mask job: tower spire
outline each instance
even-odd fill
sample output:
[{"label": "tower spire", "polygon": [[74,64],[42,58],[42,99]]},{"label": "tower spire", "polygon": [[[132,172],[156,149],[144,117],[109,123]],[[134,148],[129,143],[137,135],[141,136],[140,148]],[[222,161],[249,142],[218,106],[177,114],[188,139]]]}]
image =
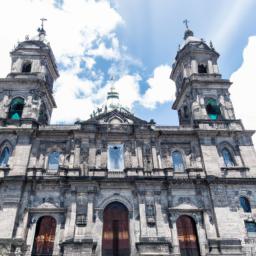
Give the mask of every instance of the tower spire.
[{"label": "tower spire", "polygon": [[189,29],[188,25],[189,21],[190,20],[186,19],[182,22],[185,24],[187,30],[188,29]]},{"label": "tower spire", "polygon": [[188,37],[193,36],[194,36],[194,34],[192,30],[190,30],[188,25],[189,21],[190,20],[186,19],[184,20],[183,21],[184,25],[185,23],[186,30],[184,34],[184,39],[185,41]]},{"label": "tower spire", "polygon": [[41,21],[41,27],[39,27],[37,31],[38,31],[39,35],[38,33],[39,39],[41,41],[43,41],[44,40],[46,35],[46,31],[44,29],[44,22],[48,20],[46,18],[42,18],[40,19]]},{"label": "tower spire", "polygon": [[114,82],[114,77],[110,77],[112,78],[110,79],[112,84],[111,85],[110,90],[107,94],[107,105],[108,109],[114,109],[120,107],[119,98],[119,94],[116,90]]}]

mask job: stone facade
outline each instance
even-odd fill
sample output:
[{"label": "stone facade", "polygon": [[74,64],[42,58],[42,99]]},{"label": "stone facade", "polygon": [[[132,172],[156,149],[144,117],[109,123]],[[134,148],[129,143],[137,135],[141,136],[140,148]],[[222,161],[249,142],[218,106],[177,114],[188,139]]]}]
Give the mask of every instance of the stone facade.
[{"label": "stone facade", "polygon": [[[102,241],[104,210],[110,203],[119,202],[128,209],[129,229],[130,255],[181,255],[177,224],[177,219],[182,215],[190,216],[195,223],[201,256],[234,255],[256,255],[256,233],[248,233],[245,227],[245,221],[256,223],[256,157],[251,138],[253,131],[245,130],[240,120],[235,119],[233,107],[229,97],[229,81],[221,78],[217,64],[218,55],[212,46],[194,37],[192,31],[186,30],[184,44],[177,54],[171,77],[175,80],[177,87],[176,99],[172,108],[179,110],[180,126],[159,126],[152,122],[141,120],[122,108],[115,108],[96,113],[88,120],[70,125],[49,125],[50,116],[55,104],[52,94],[53,81],[59,76],[50,46],[40,39],[21,42],[11,54],[12,60],[12,71],[7,77],[0,80],[0,137],[1,153],[6,146],[11,153],[7,163],[0,166],[0,255],[31,255],[34,244],[37,222],[43,216],[52,216],[56,222],[53,255],[77,256],[84,255],[102,255]],[[109,145],[122,145],[124,169],[118,171],[109,169]],[[14,121],[8,114],[13,97],[21,97],[25,100],[21,118]],[[221,118],[214,120],[210,119],[206,109],[206,100],[209,96],[216,99],[220,107]],[[49,168],[49,154],[56,151],[59,155],[57,169]],[[245,213],[240,203],[240,197],[247,197],[251,206],[251,211]],[[172,154],[178,151],[182,157],[182,168],[177,170]],[[233,160],[233,165],[228,166],[222,154],[224,148],[228,148]],[[30,72],[21,72],[24,61],[32,63]],[[200,64],[207,67],[206,72],[200,73],[198,69]],[[45,114],[43,119],[39,119],[41,111]]]}]

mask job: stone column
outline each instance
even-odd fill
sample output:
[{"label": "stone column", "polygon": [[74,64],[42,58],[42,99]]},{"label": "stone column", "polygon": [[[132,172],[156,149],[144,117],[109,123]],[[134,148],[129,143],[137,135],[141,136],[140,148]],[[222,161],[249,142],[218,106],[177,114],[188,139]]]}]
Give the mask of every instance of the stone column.
[{"label": "stone column", "polygon": [[89,162],[88,160],[89,164],[89,168],[95,168],[96,162],[96,149],[95,147],[91,145],[89,148]]},{"label": "stone column", "polygon": [[171,226],[172,226],[171,230],[172,238],[173,251],[173,255],[180,255],[179,247],[179,243],[177,230],[176,221],[172,218],[170,218]]},{"label": "stone column", "polygon": [[136,143],[134,140],[132,143],[131,161],[132,161],[131,165],[133,165],[130,167],[134,168],[138,168],[138,153],[136,149]]},{"label": "stone column", "polygon": [[197,62],[196,60],[192,60],[191,63],[191,68],[192,74],[198,73],[198,69]]},{"label": "stone column", "polygon": [[213,71],[215,74],[219,74],[218,64],[217,66],[217,64],[213,64]]},{"label": "stone column", "polygon": [[159,191],[155,191],[155,199],[156,217],[157,237],[164,237],[169,238],[171,237],[171,233],[169,227],[168,219],[166,216],[166,212],[162,210],[161,199],[161,192]]},{"label": "stone column", "polygon": [[18,210],[19,204],[19,198],[10,198],[10,200],[8,199],[8,195],[7,195],[4,202],[2,207],[3,207],[0,214],[0,223],[1,227],[0,232],[0,237],[3,238],[11,239],[12,238],[15,224],[16,216]]},{"label": "stone column", "polygon": [[146,219],[145,206],[145,193],[140,191],[141,192],[138,192],[139,211],[140,219],[140,232],[141,232],[140,236],[143,237],[147,236],[147,227],[146,229],[147,225]]},{"label": "stone column", "polygon": [[29,167],[31,168],[36,167],[37,163],[37,158],[38,152],[40,148],[40,142],[39,140],[35,140],[32,147],[30,158],[29,163]]},{"label": "stone column", "polygon": [[131,163],[130,148],[131,148],[130,145],[124,145],[124,168],[128,168],[132,167]]},{"label": "stone column", "polygon": [[208,60],[208,70],[209,74],[210,74],[214,73],[212,61],[210,60]]},{"label": "stone column", "polygon": [[82,175],[87,175],[88,173],[89,157],[89,140],[83,138],[82,141],[80,151],[80,165],[82,169]]},{"label": "stone column", "polygon": [[105,169],[106,167],[107,169],[107,159],[108,161],[107,156],[107,147],[108,149],[107,144],[105,141],[102,146],[101,153],[101,168]]},{"label": "stone column", "polygon": [[154,145],[152,148],[152,152],[153,164],[153,168],[159,168],[158,160],[157,155],[156,148]]},{"label": "stone column", "polygon": [[96,157],[94,158],[96,158],[95,162],[95,166],[96,168],[100,168],[101,166],[101,164],[102,160],[101,162],[102,158],[101,160],[102,152],[100,148],[97,148],[96,151]]},{"label": "stone column", "polygon": [[86,236],[89,238],[93,238],[92,230],[93,226],[93,222],[94,214],[93,208],[94,204],[93,206],[94,198],[94,192],[90,192],[89,190],[88,195],[87,212],[87,219]]},{"label": "stone column", "polygon": [[31,149],[30,134],[20,134],[18,137],[18,142],[14,150],[12,160],[13,165],[11,166],[13,167],[11,173],[10,171],[10,175],[25,175],[27,169],[30,156]]},{"label": "stone column", "polygon": [[212,238],[216,238],[217,237],[216,232],[216,230],[214,226],[213,219],[213,218],[208,212],[204,211],[203,214],[204,223],[206,235],[208,239]]},{"label": "stone column", "polygon": [[78,140],[75,141],[74,157],[74,168],[78,168],[80,163],[80,148],[81,142]]},{"label": "stone column", "polygon": [[137,152],[138,162],[138,166],[139,168],[143,168],[143,161],[142,148],[140,144],[138,147],[137,145]]},{"label": "stone column", "polygon": [[0,118],[6,118],[8,114],[9,108],[8,109],[9,105],[9,98],[6,94],[3,98],[3,99],[0,103]]},{"label": "stone column", "polygon": [[23,218],[20,220],[19,225],[17,229],[16,235],[16,239],[24,239],[25,241],[26,236],[25,238],[26,234],[24,233],[26,233],[26,229],[28,222],[28,214],[27,210],[24,214]]},{"label": "stone column", "polygon": [[64,240],[66,240],[73,239],[74,235],[75,228],[76,214],[76,195],[75,191],[72,191],[71,194],[70,198],[71,200],[70,205],[68,208],[66,220],[66,223],[64,233]]}]

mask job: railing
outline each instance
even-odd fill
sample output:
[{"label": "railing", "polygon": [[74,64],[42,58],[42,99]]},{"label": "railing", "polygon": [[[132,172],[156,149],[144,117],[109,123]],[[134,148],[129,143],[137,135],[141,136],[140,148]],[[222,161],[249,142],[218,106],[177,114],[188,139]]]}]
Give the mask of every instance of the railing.
[{"label": "railing", "polygon": [[155,168],[150,170],[146,170],[143,168],[126,168],[122,171],[112,171],[104,168],[100,169],[97,169],[93,168],[89,169],[88,175],[91,177],[95,177],[102,178],[106,177],[111,178],[122,178],[129,177],[134,178],[138,177],[158,178],[173,177],[177,178],[182,177],[180,178],[197,177],[203,177],[205,176],[202,168],[191,168],[193,167],[185,169],[181,172],[175,172],[173,168]]},{"label": "railing", "polygon": [[44,131],[53,130],[76,130],[80,129],[80,125],[68,124],[51,124],[49,125],[41,126],[40,125],[39,130],[43,131],[46,130]]},{"label": "railing", "polygon": [[208,129],[215,130],[243,130],[243,126],[241,122],[241,120],[219,120],[215,121],[206,119],[199,119],[201,120],[196,120],[194,121],[194,125],[196,128],[205,129],[210,130]]},{"label": "railing", "polygon": [[[116,171],[112,171],[105,168],[91,168],[86,172],[84,174],[80,167],[72,168],[65,166],[59,166],[59,168],[55,170],[49,170],[44,168],[32,167],[27,168],[27,176],[30,177],[73,177],[79,177],[82,175],[83,177],[106,178],[106,177],[111,178],[126,178],[124,177],[133,178],[138,178],[142,177],[147,178],[196,178],[200,177],[201,178],[205,177],[205,175],[202,168],[193,168],[191,167],[179,172],[176,171],[172,168],[154,168],[149,170],[142,168],[125,168],[124,170]],[[1,173],[1,167],[0,169],[0,175]]]},{"label": "railing", "polygon": [[228,166],[226,167],[221,167],[221,170],[224,171],[238,171],[242,172],[249,171],[250,168],[241,166]]}]

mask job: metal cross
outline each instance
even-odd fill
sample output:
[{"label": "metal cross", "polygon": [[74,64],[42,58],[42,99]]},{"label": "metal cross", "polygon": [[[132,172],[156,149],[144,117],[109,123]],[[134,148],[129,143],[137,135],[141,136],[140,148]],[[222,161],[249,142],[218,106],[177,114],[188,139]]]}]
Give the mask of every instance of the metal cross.
[{"label": "metal cross", "polygon": [[189,20],[185,19],[183,22],[185,25],[188,30],[189,28],[188,26]]},{"label": "metal cross", "polygon": [[44,26],[44,22],[48,20],[46,18],[42,18],[40,19],[41,21],[41,27],[43,30]]}]

